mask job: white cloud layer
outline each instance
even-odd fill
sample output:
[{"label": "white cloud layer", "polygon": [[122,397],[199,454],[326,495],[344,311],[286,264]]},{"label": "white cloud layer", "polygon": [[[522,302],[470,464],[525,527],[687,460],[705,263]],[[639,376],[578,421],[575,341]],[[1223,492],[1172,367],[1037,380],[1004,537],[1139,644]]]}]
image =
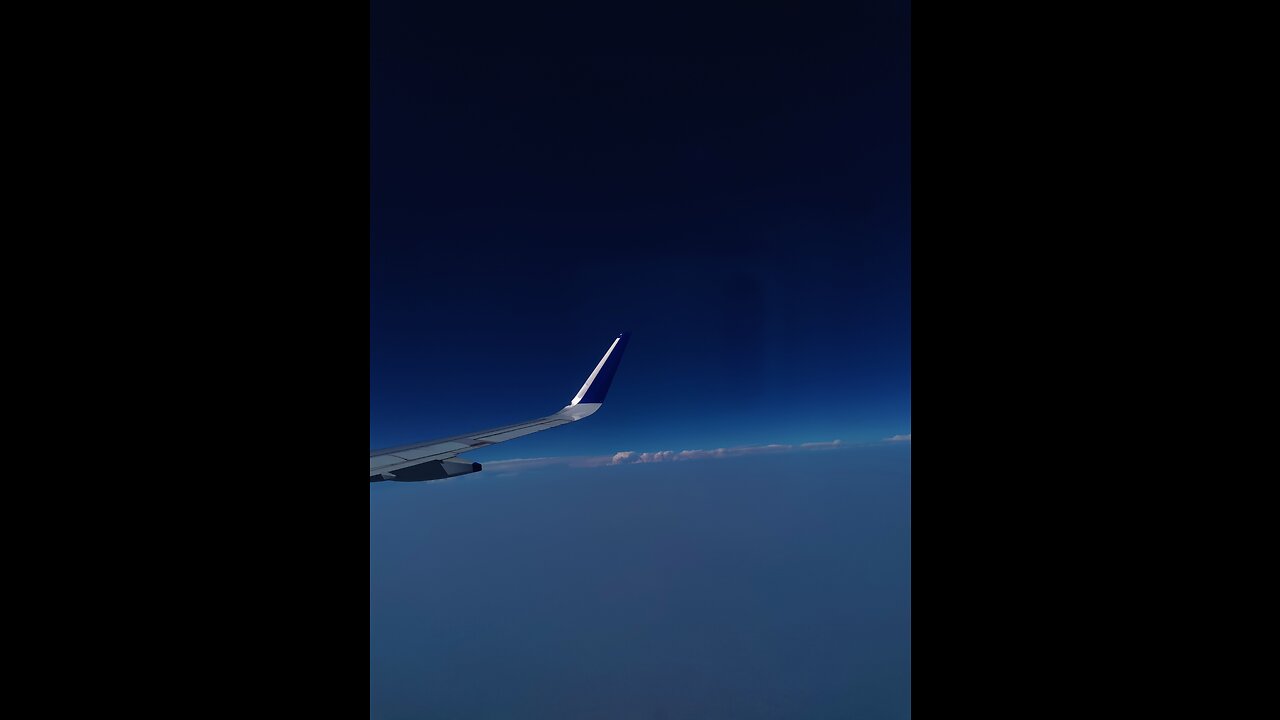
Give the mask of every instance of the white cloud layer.
[{"label": "white cloud layer", "polygon": [[803,443],[799,445],[776,444],[710,449],[697,449],[676,451],[668,450],[651,452],[621,451],[609,456],[575,456],[516,459],[483,463],[485,472],[509,472],[553,465],[567,465],[573,467],[591,467],[668,462],[745,456],[759,454],[782,453],[791,451],[831,449],[843,446],[843,442],[839,439],[831,441]]},{"label": "white cloud layer", "polygon": [[892,442],[911,441],[911,434],[900,434],[884,439],[888,442]]},{"label": "white cloud layer", "polygon": [[683,450],[678,452],[669,450],[654,452],[644,452],[626,451],[615,453],[609,464],[613,465],[664,462],[698,459],[735,457],[767,453],[778,453],[802,449],[806,450],[810,449],[833,448],[842,444],[840,440],[825,442],[812,442],[799,445],[775,444],[756,446],[742,446],[730,448]]}]

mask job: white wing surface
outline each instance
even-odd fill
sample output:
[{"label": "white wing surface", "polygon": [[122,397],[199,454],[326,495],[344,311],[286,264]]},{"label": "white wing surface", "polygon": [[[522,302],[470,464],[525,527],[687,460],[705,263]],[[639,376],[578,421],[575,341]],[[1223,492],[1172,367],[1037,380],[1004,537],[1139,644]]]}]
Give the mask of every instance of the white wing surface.
[{"label": "white wing surface", "polygon": [[616,373],[629,338],[630,332],[623,332],[618,335],[570,404],[552,415],[524,422],[462,435],[378,450],[370,453],[370,481],[394,480],[399,481],[420,481],[440,479],[480,471],[481,464],[455,457],[469,450],[482,448],[533,433],[567,424],[588,417],[600,408]]}]

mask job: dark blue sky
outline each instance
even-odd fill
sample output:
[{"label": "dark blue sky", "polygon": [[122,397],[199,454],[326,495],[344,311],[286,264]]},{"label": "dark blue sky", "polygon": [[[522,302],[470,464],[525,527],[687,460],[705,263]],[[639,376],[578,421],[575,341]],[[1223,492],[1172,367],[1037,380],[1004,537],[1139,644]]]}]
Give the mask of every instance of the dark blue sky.
[{"label": "dark blue sky", "polygon": [[824,440],[871,441],[910,431],[910,193],[909,4],[883,2],[849,6],[838,17],[742,10],[732,17],[508,16],[465,18],[441,14],[426,4],[375,0],[372,4],[370,446],[374,448],[520,421],[556,410],[569,400],[618,331],[634,334],[605,410],[587,421],[489,450],[478,461],[563,453],[605,453]]}]

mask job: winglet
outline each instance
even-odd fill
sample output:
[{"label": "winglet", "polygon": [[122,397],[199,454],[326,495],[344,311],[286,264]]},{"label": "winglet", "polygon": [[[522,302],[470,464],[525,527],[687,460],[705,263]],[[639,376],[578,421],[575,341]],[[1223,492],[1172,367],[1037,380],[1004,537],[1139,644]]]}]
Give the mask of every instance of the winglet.
[{"label": "winglet", "polygon": [[619,334],[577,394],[570,403],[570,407],[580,404],[599,404],[603,403],[620,363],[630,336],[629,332],[625,331]]}]

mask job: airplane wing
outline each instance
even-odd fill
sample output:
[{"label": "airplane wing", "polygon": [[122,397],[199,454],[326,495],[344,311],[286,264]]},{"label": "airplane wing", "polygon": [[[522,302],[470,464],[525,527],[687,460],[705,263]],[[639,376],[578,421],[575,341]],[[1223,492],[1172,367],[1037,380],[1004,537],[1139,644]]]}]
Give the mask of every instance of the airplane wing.
[{"label": "airplane wing", "polygon": [[378,450],[370,452],[370,482],[387,480],[404,481],[420,481],[440,479],[480,471],[482,465],[455,457],[465,451],[482,448],[533,433],[567,424],[588,417],[601,407],[621,360],[631,333],[623,332],[618,335],[570,404],[554,414],[525,422],[462,435]]}]

